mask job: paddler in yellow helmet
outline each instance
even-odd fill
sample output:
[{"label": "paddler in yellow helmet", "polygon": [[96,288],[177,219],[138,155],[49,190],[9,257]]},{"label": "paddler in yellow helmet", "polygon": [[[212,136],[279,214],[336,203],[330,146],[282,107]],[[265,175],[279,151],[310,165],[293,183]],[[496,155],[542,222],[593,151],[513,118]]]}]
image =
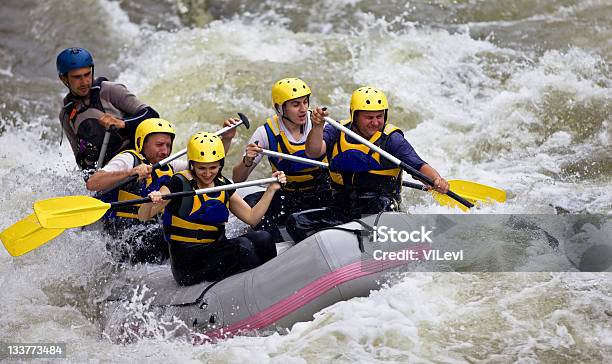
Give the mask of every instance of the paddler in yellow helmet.
[{"label": "paddler in yellow helmet", "polygon": [[[273,151],[306,158],[305,149],[306,138],[312,127],[309,113],[311,90],[305,82],[298,78],[285,78],[275,82],[272,87],[271,96],[275,114],[269,117],[263,125],[259,126],[250,138],[242,159],[233,169],[233,176],[235,182],[245,181],[262,159],[261,148],[269,149]],[[270,208],[256,229],[266,230],[273,234],[274,240],[278,242],[283,240],[278,227],[284,224],[289,215],[297,211],[322,207],[328,203],[331,194],[328,172],[320,167],[274,157],[267,157],[273,171],[281,170],[285,172],[288,182],[275,196]],[[244,198],[250,205],[254,205],[260,197],[262,193],[255,193]],[[322,156],[319,160],[324,160],[326,156]]]},{"label": "paddler in yellow helmet", "polygon": [[[134,149],[127,150],[120,153],[108,162],[104,167],[93,174],[85,184],[90,191],[100,191],[109,189],[132,175],[137,175],[138,179],[119,188],[115,188],[100,198],[107,202],[123,201],[147,196],[149,192],[157,190],[168,181],[175,171],[187,168],[187,162],[176,160],[165,166],[152,171],[152,165],[171,155],[173,141],[176,135],[174,127],[169,121],[158,118],[150,118],[140,123],[136,130]],[[135,263],[140,262],[160,263],[169,257],[168,250],[164,240],[162,232],[157,225],[150,223],[142,223],[137,218],[138,206],[126,206],[116,210],[112,210],[105,216],[104,223],[105,230],[113,237],[113,244],[108,244],[108,248],[117,260]]]},{"label": "paddler in yellow helmet", "polygon": [[[319,158],[325,155],[328,159],[333,196],[329,208],[324,211],[312,211],[301,215],[297,214],[289,218],[289,224],[292,228],[295,236],[303,238],[326,226],[339,224],[368,215],[386,211],[399,211],[401,206],[402,169],[362,143],[330,125],[325,125],[324,117],[328,116],[328,112],[322,108],[314,108],[312,115],[313,126],[307,138],[305,151],[310,158]],[[448,182],[434,169],[420,158],[412,146],[404,137],[403,131],[389,121],[389,106],[387,98],[383,91],[375,87],[365,86],[357,89],[351,95],[349,111],[350,119],[343,122],[344,126],[363,138],[404,162],[428,177],[434,182],[432,188],[441,193],[446,193],[449,188]]]},{"label": "paddler in yellow helmet", "polygon": [[165,238],[169,245],[173,276],[179,285],[189,285],[204,281],[216,281],[241,271],[253,268],[276,256],[276,247],[269,233],[264,231],[253,231],[236,238],[228,239],[225,235],[225,226],[231,212],[242,221],[252,226],[257,225],[267,210],[275,194],[287,180],[282,171],[277,171],[272,174],[280,183],[271,183],[255,206],[251,207],[233,190],[224,191],[166,200],[162,200],[162,196],[169,193],[188,191],[231,184],[232,182],[221,174],[225,161],[225,151],[221,139],[212,133],[196,133],[189,139],[187,150],[189,169],[175,174],[166,185],[159,190],[149,193],[152,202],[141,205],[138,215],[140,219],[147,220],[163,211],[162,219]]}]

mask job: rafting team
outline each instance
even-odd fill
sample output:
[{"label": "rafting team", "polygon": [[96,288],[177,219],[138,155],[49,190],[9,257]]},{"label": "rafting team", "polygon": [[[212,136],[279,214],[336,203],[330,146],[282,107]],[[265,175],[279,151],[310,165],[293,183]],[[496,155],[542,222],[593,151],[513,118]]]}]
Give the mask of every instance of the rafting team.
[{"label": "rafting team", "polygon": [[[299,78],[285,78],[272,85],[273,114],[252,135],[240,162],[232,168],[232,180],[224,176],[225,158],[237,128],[230,129],[219,136],[214,133],[202,132],[192,135],[187,142],[187,161],[175,160],[156,169],[152,166],[171,155],[176,134],[172,123],[161,118],[153,108],[143,103],[122,84],[111,82],[103,77],[94,78],[93,56],[84,48],[67,48],[57,56],[57,68],[60,79],[69,90],[60,113],[60,121],[79,166],[84,172],[87,189],[104,193],[98,197],[107,202],[121,201],[150,196],[152,202],[113,210],[104,217],[104,228],[119,244],[108,249],[121,261],[158,263],[170,258],[173,276],[180,285],[189,285],[204,281],[215,281],[262,264],[276,256],[276,244],[284,239],[278,227],[284,226],[295,242],[300,241],[323,228],[348,222],[364,215],[401,209],[402,169],[355,139],[325,122],[326,109],[310,105],[311,89]],[[442,193],[448,192],[448,182],[419,157],[400,129],[388,121],[388,100],[380,89],[365,86],[354,91],[350,100],[350,119],[341,124],[430,178],[435,184],[428,187]],[[266,190],[242,197],[233,190],[162,200],[164,194],[202,189],[245,181],[263,157],[263,149],[328,163],[328,168],[292,161],[286,158],[268,157],[276,181],[268,185]],[[225,238],[225,228],[230,212],[252,227],[252,231],[232,239]],[[110,137],[101,168],[96,170],[105,134],[109,130]],[[239,123],[239,119],[228,119],[222,124],[227,128]],[[127,184],[120,183],[134,174],[138,178]]]}]

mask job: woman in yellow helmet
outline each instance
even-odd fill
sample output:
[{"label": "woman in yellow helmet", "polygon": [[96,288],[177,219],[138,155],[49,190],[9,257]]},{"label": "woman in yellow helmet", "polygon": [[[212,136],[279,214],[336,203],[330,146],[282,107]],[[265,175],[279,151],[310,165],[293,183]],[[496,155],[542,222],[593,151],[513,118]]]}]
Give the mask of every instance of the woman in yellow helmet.
[{"label": "woman in yellow helmet", "polygon": [[[258,127],[250,139],[242,160],[233,168],[233,178],[237,183],[246,180],[262,158],[261,152],[262,148],[306,158],[305,149],[306,138],[312,126],[309,115],[309,106],[311,91],[307,84],[302,80],[297,78],[285,78],[275,82],[272,88],[272,103],[276,112],[262,126]],[[328,172],[320,167],[268,156],[272,171],[282,170],[286,173],[288,183],[275,196],[270,208],[256,229],[261,229],[271,232],[276,242],[283,240],[277,225],[284,225],[286,218],[292,213],[303,210],[317,208],[325,206],[331,196]],[[257,202],[260,197],[261,193],[255,193],[244,198],[251,205]],[[324,156],[317,159],[323,160]]]},{"label": "woman in yellow helmet", "polygon": [[[141,220],[147,220],[164,210],[162,218],[165,238],[169,245],[172,270],[175,280],[181,285],[189,285],[204,281],[215,281],[236,273],[253,268],[276,256],[276,248],[269,233],[264,231],[255,231],[230,240],[225,237],[225,225],[228,220],[230,211],[241,220],[252,226],[257,225],[266,212],[274,195],[282,186],[278,183],[270,184],[257,204],[251,208],[235,191],[224,191],[162,201],[163,194],[213,187],[233,183],[221,174],[224,163],[225,153],[222,141],[218,136],[210,133],[196,133],[189,140],[187,148],[189,169],[175,174],[168,183],[158,191],[149,194],[153,202],[141,205],[138,215]],[[272,174],[282,183],[287,182],[283,172],[277,171]]]}]

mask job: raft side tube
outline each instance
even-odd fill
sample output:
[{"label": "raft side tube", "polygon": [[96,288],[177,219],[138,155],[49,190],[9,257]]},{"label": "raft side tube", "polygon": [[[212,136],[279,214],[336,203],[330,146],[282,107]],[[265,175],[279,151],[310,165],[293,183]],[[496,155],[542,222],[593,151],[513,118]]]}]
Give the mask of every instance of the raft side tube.
[{"label": "raft side tube", "polygon": [[[217,283],[206,282],[186,287],[180,287],[174,281],[169,266],[158,266],[151,269],[141,282],[151,289],[154,296],[153,305],[163,307],[164,313],[172,313],[190,327],[211,337],[221,337],[251,330],[276,330],[290,327],[297,322],[311,320],[316,312],[339,301],[369,295],[370,291],[380,288],[385,272],[393,268],[371,259],[372,245],[364,233],[363,246],[365,254],[361,251],[357,233],[332,228],[323,230],[297,244],[275,258],[256,268],[227,278]],[[380,216],[372,216],[362,220],[371,227],[377,221],[386,225],[401,228],[411,225],[407,215],[399,213],[385,213]],[[351,222],[340,227],[357,231],[365,228],[357,222]]]}]

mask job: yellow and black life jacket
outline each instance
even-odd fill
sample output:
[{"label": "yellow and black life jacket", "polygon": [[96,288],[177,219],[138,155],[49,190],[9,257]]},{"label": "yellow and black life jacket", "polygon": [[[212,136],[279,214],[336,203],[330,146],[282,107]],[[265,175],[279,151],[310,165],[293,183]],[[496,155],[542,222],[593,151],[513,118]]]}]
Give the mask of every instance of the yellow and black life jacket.
[{"label": "yellow and black life jacket", "polygon": [[[190,196],[181,198],[179,204],[170,204],[166,206],[162,218],[165,238],[170,243],[212,243],[223,237],[225,232],[225,225],[229,217],[229,201],[235,190],[198,195]],[[176,173],[175,178],[179,178],[183,186],[182,191],[197,190],[197,182],[193,179],[189,180],[186,170]],[[222,176],[218,176],[214,181],[215,186],[231,184],[231,181]]]},{"label": "yellow and black life jacket", "polygon": [[[387,195],[399,195],[401,188],[401,182],[402,170],[376,152],[359,142],[351,143],[347,140],[347,135],[341,131],[338,138],[332,146],[328,146],[329,170],[332,186],[336,191],[343,192],[350,190],[355,191],[372,192]],[[387,122],[382,132],[376,132],[369,141],[383,150],[391,134],[396,132],[404,134],[399,128]],[[347,128],[351,127],[351,121],[344,121],[343,123]]]},{"label": "yellow and black life jacket", "polygon": [[[174,170],[169,163],[163,167],[153,170],[150,177],[145,180],[137,181],[132,182],[122,187],[111,192],[109,197],[102,198],[104,201],[109,202],[130,200],[148,196],[150,192],[159,190],[163,184],[167,183],[174,174]],[[112,214],[108,214],[111,218],[115,216],[126,218],[137,219],[138,210],[140,205],[130,205],[121,207],[113,210]],[[150,165],[151,163],[143,156],[135,150],[127,150],[122,153],[130,153],[134,158],[134,167],[144,163]]]},{"label": "yellow and black life jacket", "polygon": [[[273,172],[280,170],[284,172],[287,178],[287,182],[283,189],[290,192],[299,191],[309,191],[322,184],[329,184],[327,175],[327,171],[319,167],[275,157],[268,156],[268,159],[271,165]],[[281,129],[276,115],[268,119],[264,125],[269,143],[269,149],[273,151],[305,158],[308,158],[305,153],[305,143],[293,143],[289,141],[285,133]],[[323,156],[317,160],[327,162],[326,156]]]}]

